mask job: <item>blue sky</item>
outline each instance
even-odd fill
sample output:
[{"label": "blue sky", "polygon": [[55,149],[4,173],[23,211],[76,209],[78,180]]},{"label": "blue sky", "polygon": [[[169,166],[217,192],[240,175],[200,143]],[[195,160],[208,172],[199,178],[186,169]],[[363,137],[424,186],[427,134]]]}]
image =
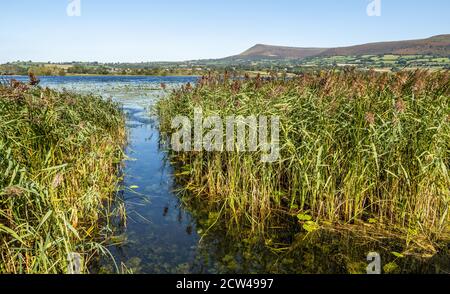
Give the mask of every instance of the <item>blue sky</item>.
[{"label": "blue sky", "polygon": [[370,42],[422,38],[440,34],[450,33],[450,0],[381,0],[381,17],[367,17],[366,8],[372,0],[185,0],[81,0],[81,17],[68,17],[66,11],[67,6],[72,0],[2,0],[0,11],[0,62],[20,60],[47,61],[127,61],[131,62],[150,61],[169,61],[223,57],[239,53],[258,43],[305,47],[326,47],[343,46]]}]

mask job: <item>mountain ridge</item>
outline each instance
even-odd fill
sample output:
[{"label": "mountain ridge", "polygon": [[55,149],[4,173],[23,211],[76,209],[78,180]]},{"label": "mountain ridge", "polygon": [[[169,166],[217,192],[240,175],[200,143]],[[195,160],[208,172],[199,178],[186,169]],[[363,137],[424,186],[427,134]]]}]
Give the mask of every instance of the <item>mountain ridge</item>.
[{"label": "mountain ridge", "polygon": [[225,58],[230,60],[243,59],[304,59],[310,57],[343,56],[376,55],[390,54],[403,55],[430,55],[450,57],[450,34],[442,34],[423,39],[396,41],[376,42],[350,46],[329,48],[307,47],[275,46],[277,45],[258,44],[237,55],[232,56]]}]

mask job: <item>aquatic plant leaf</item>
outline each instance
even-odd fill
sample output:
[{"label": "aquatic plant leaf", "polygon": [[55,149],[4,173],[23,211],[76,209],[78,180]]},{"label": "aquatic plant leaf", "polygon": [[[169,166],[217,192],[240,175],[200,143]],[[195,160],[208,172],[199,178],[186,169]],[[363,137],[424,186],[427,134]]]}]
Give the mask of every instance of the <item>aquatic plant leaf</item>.
[{"label": "aquatic plant leaf", "polygon": [[318,224],[312,221],[308,221],[304,224],[303,225],[303,229],[304,229],[308,232],[310,233],[315,231],[319,229],[319,228]]},{"label": "aquatic plant leaf", "polygon": [[137,189],[140,187],[136,185],[133,185],[128,188],[133,189]]},{"label": "aquatic plant leaf", "polygon": [[301,213],[297,215],[297,218],[301,221],[308,221],[312,220],[312,217],[310,215],[302,213]]},{"label": "aquatic plant leaf", "polygon": [[387,264],[383,267],[384,272],[389,274],[390,273],[394,273],[399,267],[395,262],[391,262]]}]

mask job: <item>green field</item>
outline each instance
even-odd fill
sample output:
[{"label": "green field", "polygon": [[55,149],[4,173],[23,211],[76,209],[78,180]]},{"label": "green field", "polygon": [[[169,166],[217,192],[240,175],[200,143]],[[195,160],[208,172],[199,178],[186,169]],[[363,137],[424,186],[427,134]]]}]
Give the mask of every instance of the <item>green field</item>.
[{"label": "green field", "polygon": [[385,55],[341,56],[319,57],[300,59],[271,59],[267,58],[251,59],[230,59],[204,60],[180,62],[166,62],[144,63],[108,63],[104,64],[96,62],[86,63],[81,62],[61,63],[16,62],[0,65],[0,74],[17,75],[27,75],[29,71],[37,75],[46,76],[79,75],[123,75],[172,76],[205,75],[211,72],[237,71],[241,73],[255,71],[263,72],[280,71],[285,71],[289,73],[296,73],[308,71],[312,69],[317,70],[338,67],[355,67],[361,69],[380,69],[394,71],[402,69],[411,69],[422,68],[439,70],[450,69],[450,59],[446,57],[437,57],[426,55],[396,55],[388,54]]}]

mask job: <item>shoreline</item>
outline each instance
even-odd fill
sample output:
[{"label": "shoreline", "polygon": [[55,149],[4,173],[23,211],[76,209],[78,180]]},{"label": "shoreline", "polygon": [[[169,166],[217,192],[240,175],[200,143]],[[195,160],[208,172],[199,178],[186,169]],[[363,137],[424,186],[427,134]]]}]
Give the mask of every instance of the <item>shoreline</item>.
[{"label": "shoreline", "polygon": [[[86,74],[69,74],[65,75],[52,75],[46,76],[48,75],[42,75],[38,77],[201,77],[201,75],[168,75],[164,76],[158,75],[112,75]],[[28,77],[28,75],[23,75],[17,74],[15,75],[0,75],[0,77],[16,77],[14,76],[21,77]]]}]

